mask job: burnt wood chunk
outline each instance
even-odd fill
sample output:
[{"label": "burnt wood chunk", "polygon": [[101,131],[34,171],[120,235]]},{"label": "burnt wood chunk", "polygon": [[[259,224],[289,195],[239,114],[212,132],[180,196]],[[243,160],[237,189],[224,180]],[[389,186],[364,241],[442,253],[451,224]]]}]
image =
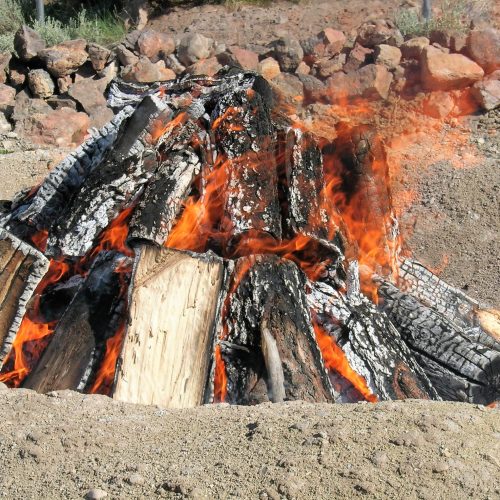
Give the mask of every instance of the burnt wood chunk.
[{"label": "burnt wood chunk", "polygon": [[305,276],[293,262],[279,259],[271,254],[240,259],[237,263],[233,276],[241,280],[234,291],[229,295],[225,318],[227,334],[221,344],[223,358],[226,364],[228,383],[228,402],[241,404],[280,400],[301,400],[317,402],[332,401],[332,391],[316,340],[305,296]]},{"label": "burnt wood chunk", "polygon": [[335,338],[336,342],[343,351],[351,367],[355,372],[364,377],[369,388],[379,400],[387,400],[413,398],[424,399],[439,399],[430,381],[401,337],[398,331],[384,313],[380,312],[370,301],[363,296],[353,292],[346,296],[340,293],[326,283],[310,283],[309,304],[322,328]]},{"label": "burnt wood chunk", "polygon": [[415,353],[420,364],[424,369],[438,392],[445,400],[462,401],[483,404],[488,404],[500,398],[500,343],[479,330],[465,330],[436,311],[424,305],[411,295],[402,292],[389,282],[382,282],[379,288],[382,308],[397,327],[405,341]]},{"label": "burnt wood chunk", "polygon": [[96,347],[103,342],[105,337],[113,334],[114,316],[120,289],[120,281],[116,269],[129,259],[114,252],[99,254],[87,277],[80,287],[58,324],[48,346],[42,355],[35,368],[24,381],[23,387],[35,390],[42,393],[54,390],[62,390],[67,389],[76,390],[81,384]]},{"label": "burnt wood chunk", "polygon": [[10,350],[13,341],[26,311],[28,303],[38,285],[48,270],[49,262],[40,252],[20,240],[5,230],[0,228],[0,365],[6,355]]},{"label": "burnt wood chunk", "polygon": [[131,205],[141,193],[144,186],[158,168],[157,152],[154,145],[161,131],[162,124],[167,125],[173,117],[171,110],[160,100],[154,97],[146,97],[134,112],[125,130],[104,162],[90,173],[78,194],[71,199],[50,232],[48,244],[48,253],[57,255],[61,253],[67,256],[82,256],[90,249],[96,237],[125,208]]},{"label": "burnt wood chunk", "polygon": [[116,384],[113,397],[121,401],[145,404],[157,404],[165,407],[184,408],[197,406],[203,403],[213,345],[214,325],[225,271],[222,259],[208,255],[194,255],[184,252],[151,246],[141,246],[137,249],[133,277],[128,326],[116,377]]},{"label": "burnt wood chunk", "polygon": [[212,126],[219,154],[227,160],[225,166],[227,173],[225,214],[229,217],[225,229],[236,238],[248,231],[255,231],[269,233],[277,239],[281,239],[281,221],[277,189],[278,180],[275,153],[276,132],[270,117],[270,112],[259,93],[252,89],[233,92],[220,98],[213,115]]},{"label": "burnt wood chunk", "polygon": [[160,167],[152,180],[147,187],[141,201],[135,210],[130,224],[129,241],[140,239],[163,245],[187,196],[194,178],[200,171],[200,161],[197,155],[189,148],[182,152],[172,153]]}]

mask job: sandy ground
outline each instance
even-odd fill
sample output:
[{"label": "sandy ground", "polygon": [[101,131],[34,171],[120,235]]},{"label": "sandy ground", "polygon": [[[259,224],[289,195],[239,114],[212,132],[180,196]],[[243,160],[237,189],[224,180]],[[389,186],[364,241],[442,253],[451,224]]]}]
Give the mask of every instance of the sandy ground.
[{"label": "sandy ground", "polygon": [[156,407],[117,403],[104,396],[87,396],[67,391],[46,396],[25,390],[0,391],[0,454],[2,458],[0,477],[0,497],[25,499],[82,498],[92,489],[104,490],[110,498],[324,499],[333,498],[408,498],[431,499],[500,498],[500,411],[472,405],[411,401],[394,403],[342,405],[310,404],[300,402],[252,407],[213,405],[191,410],[168,410]]}]

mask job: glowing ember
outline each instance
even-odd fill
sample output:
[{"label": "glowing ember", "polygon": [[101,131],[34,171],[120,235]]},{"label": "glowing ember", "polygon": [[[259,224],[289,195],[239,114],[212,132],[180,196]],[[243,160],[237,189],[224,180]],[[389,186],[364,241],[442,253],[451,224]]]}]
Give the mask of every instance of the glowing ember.
[{"label": "glowing ember", "polygon": [[218,344],[215,349],[215,366],[214,389],[214,403],[224,402],[226,398],[227,394],[227,377],[225,368],[225,364],[221,354],[221,349]]}]

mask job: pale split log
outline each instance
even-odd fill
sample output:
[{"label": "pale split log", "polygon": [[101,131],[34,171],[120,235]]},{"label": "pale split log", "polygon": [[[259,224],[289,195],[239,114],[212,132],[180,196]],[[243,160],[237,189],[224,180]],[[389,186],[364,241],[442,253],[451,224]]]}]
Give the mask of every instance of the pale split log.
[{"label": "pale split log", "polygon": [[[332,401],[332,391],[316,340],[305,296],[305,276],[293,262],[280,259],[273,255],[261,255],[254,257],[239,259],[234,270],[235,279],[241,280],[230,296],[225,316],[227,336],[221,344],[223,358],[225,362],[228,380],[228,401],[236,404],[256,403],[274,399],[273,391],[283,383],[286,400],[303,400],[317,402]],[[270,375],[266,369],[266,363],[273,370]],[[281,359],[282,381],[278,363]],[[262,344],[268,351],[264,356]],[[262,340],[263,329],[266,337]]]},{"label": "pale split log", "polygon": [[129,320],[122,352],[118,365],[113,397],[121,401],[179,408],[193,407],[203,403],[212,352],[215,319],[225,272],[223,260],[213,255],[200,255],[146,245],[137,247],[130,297]]},{"label": "pale split log", "polygon": [[281,220],[279,208],[277,186],[278,180],[275,153],[276,132],[271,119],[270,112],[260,94],[252,89],[234,91],[221,97],[212,115],[212,126],[219,155],[227,159],[226,170],[227,174],[225,211],[228,221],[223,229],[229,232],[236,238],[248,231],[256,231],[268,233],[278,239],[281,239]]},{"label": "pale split log", "polygon": [[144,240],[163,245],[188,194],[195,176],[200,172],[200,160],[191,148],[180,152],[172,153],[160,167],[152,180],[147,187],[141,201],[135,210],[129,226],[129,241],[138,240]]},{"label": "pale split log", "polygon": [[45,393],[53,390],[78,389],[81,384],[97,346],[104,343],[104,339],[114,333],[116,325],[114,312],[117,306],[121,283],[116,270],[125,266],[129,258],[115,252],[107,252],[99,255],[85,279],[57,325],[48,345],[35,367],[23,383],[23,387]]},{"label": "pale split log", "polygon": [[426,306],[409,294],[402,292],[389,282],[382,281],[379,287],[379,293],[382,308],[397,327],[405,341],[416,354],[418,360],[432,381],[435,388],[444,399],[486,404],[496,400],[500,397],[500,342],[478,329],[465,330],[436,311]]},{"label": "pale split log", "polygon": [[[309,287],[308,302],[318,321],[325,331],[332,336],[343,351],[352,369],[366,380],[367,386],[379,400],[387,400],[413,398],[424,399],[440,399],[430,381],[401,337],[398,331],[384,313],[380,312],[366,297],[356,294],[355,290],[350,291],[349,296],[345,296],[326,283],[320,282],[310,282]],[[343,394],[337,394],[338,401],[342,400]]]},{"label": "pale split log", "polygon": [[29,302],[36,288],[48,270],[49,262],[42,253],[23,242],[5,230],[0,228],[0,365],[10,350],[14,339],[25,313]]},{"label": "pale split log", "polygon": [[48,253],[57,255],[61,253],[67,256],[82,256],[89,250],[99,233],[109,225],[123,209],[131,205],[141,192],[144,185],[158,168],[157,153],[154,146],[155,135],[161,123],[167,123],[174,117],[171,111],[160,99],[146,97],[137,108],[128,122],[125,130],[104,162],[90,173],[80,191],[72,198],[58,218],[49,234]]}]

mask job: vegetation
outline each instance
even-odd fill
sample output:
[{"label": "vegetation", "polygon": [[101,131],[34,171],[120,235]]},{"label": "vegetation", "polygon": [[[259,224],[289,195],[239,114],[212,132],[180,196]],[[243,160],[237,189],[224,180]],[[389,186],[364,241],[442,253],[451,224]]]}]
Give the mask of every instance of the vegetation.
[{"label": "vegetation", "polygon": [[470,28],[470,24],[473,19],[482,14],[487,10],[488,0],[442,0],[439,4],[439,14],[429,20],[425,20],[416,10],[411,9],[400,11],[396,17],[395,21],[398,28],[403,35],[411,37],[418,36],[426,36],[435,30],[443,30],[456,33],[464,33]]},{"label": "vegetation", "polygon": [[100,8],[90,5],[88,11],[79,1],[74,8],[70,2],[56,2],[47,7],[47,16],[43,24],[35,20],[34,2],[30,0],[0,0],[0,51],[9,51],[13,49],[14,34],[22,24],[27,24],[40,34],[49,46],[69,39],[84,38],[89,41],[105,45],[109,45],[121,39],[126,34],[126,28],[113,7],[102,1]]}]

